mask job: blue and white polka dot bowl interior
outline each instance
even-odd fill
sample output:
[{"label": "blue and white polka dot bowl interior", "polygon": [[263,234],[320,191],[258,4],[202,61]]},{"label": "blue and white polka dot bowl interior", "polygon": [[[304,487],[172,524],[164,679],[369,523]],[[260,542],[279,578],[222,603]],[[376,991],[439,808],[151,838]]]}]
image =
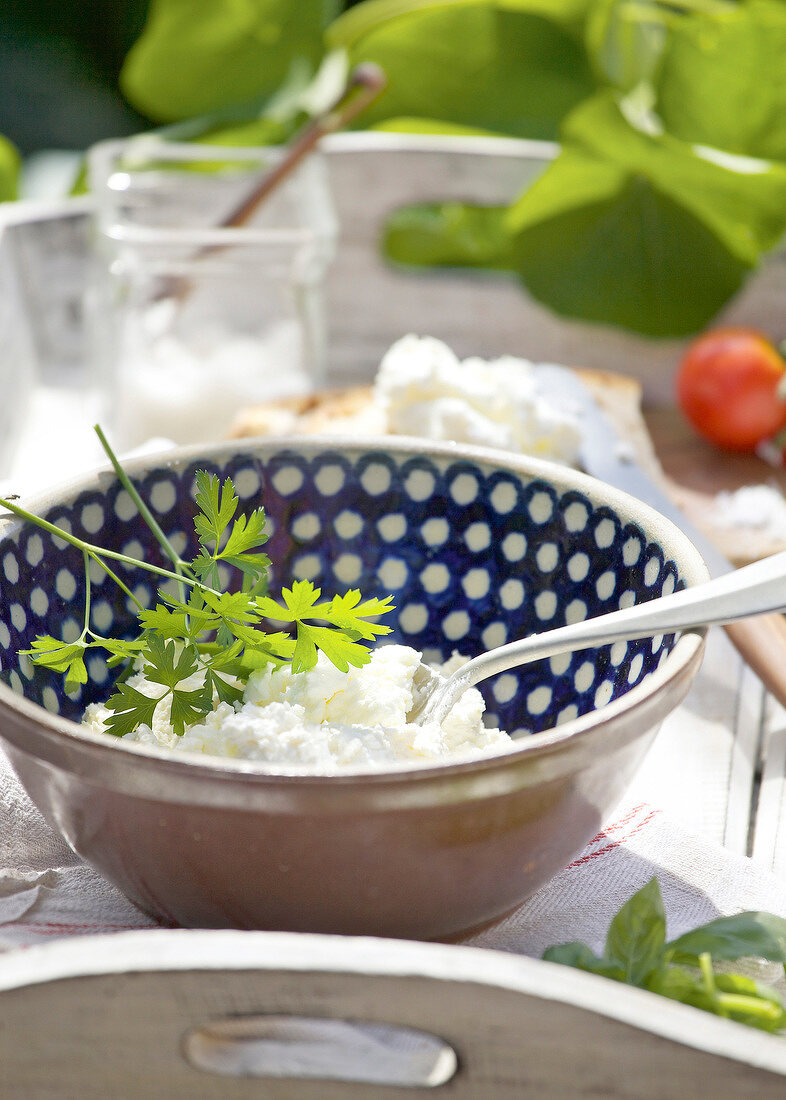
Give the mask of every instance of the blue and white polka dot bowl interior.
[{"label": "blue and white polka dot bowl interior", "polygon": [[[622,643],[542,661],[485,683],[489,720],[520,736],[512,751],[439,764],[401,765],[324,776],[247,761],[173,753],[90,732],[76,724],[86,704],[109,694],[109,675],[102,659],[90,660],[88,681],[76,695],[64,695],[60,679],[17,655],[41,632],[71,640],[83,623],[85,587],[81,553],[56,537],[14,520],[0,522],[0,732],[12,765],[46,819],[87,860],[146,912],[169,924],[311,931],[432,939],[462,935],[507,913],[574,858],[618,801],[663,718],[683,697],[700,663],[703,639],[696,633]],[[242,442],[133,461],[126,468],[169,538],[185,551],[193,538],[195,472],[201,468],[232,477],[244,506],[264,505],[272,529],[273,591],[293,578],[310,577],[328,595],[356,586],[367,596],[393,594],[392,639],[413,645],[430,658],[447,658],[456,650],[469,656],[519,637],[654,597],[708,576],[698,553],[677,529],[643,505],[572,470],[490,451],[389,439],[363,443],[316,438]],[[55,525],[132,557],[158,561],[160,550],[112,472],[102,472],[29,504]],[[95,569],[90,616],[100,632],[131,632],[134,620],[124,592]],[[150,573],[118,566],[118,574],[139,599],[153,599]]]},{"label": "blue and white polka dot bowl interior", "polygon": [[[194,474],[200,467],[233,479],[243,508],[264,506],[272,536],[266,548],[274,564],[271,591],[293,578],[310,578],[329,596],[357,586],[365,596],[393,594],[396,612],[385,620],[396,629],[391,639],[419,648],[427,659],[447,659],[454,650],[468,656],[525,636],[672,592],[686,583],[673,554],[652,529],[625,514],[605,491],[599,501],[596,486],[560,486],[551,471],[528,475],[450,450],[432,451],[280,445],[260,454],[225,449],[204,460],[158,463],[137,476],[138,489],[175,546],[193,545]],[[106,695],[111,680],[105,663],[98,655],[90,660],[88,684],[66,697],[58,677],[17,656],[41,632],[72,641],[82,629],[85,592],[82,552],[35,528],[13,524],[0,543],[0,648],[3,682],[50,712],[77,720],[86,704]],[[540,733],[606,706],[649,679],[673,651],[674,637],[669,636],[628,642],[558,657],[503,674],[484,686],[489,721],[513,733]],[[46,510],[46,519],[86,540],[147,560],[160,561],[158,547],[126,491],[113,479],[105,476]],[[96,570],[92,586],[91,624],[101,633],[126,632],[134,621],[127,599],[114,583]],[[154,598],[155,579],[144,569],[120,568],[121,579],[146,603]]]}]

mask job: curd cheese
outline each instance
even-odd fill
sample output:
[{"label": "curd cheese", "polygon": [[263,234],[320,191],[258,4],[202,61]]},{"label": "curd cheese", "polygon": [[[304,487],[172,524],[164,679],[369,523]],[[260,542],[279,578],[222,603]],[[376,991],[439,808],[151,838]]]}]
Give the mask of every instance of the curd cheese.
[{"label": "curd cheese", "polygon": [[[168,700],[164,700],[154,714],[152,726],[142,725],[123,739],[172,750],[309,768],[324,774],[349,768],[443,760],[447,757],[475,756],[504,751],[514,744],[506,732],[482,726],[483,700],[476,688],[465,691],[442,724],[421,725],[407,723],[406,716],[413,704],[413,678],[422,656],[412,648],[400,645],[382,645],[374,650],[367,665],[342,673],[321,652],[314,670],[294,675],[289,666],[259,670],[248,679],[242,703],[235,706],[221,702],[206,718],[177,737],[171,725]],[[110,713],[102,703],[88,706],[83,723],[94,732],[103,732]],[[150,698],[162,693],[162,688],[137,672],[128,682]],[[456,657],[441,669],[445,674],[464,661]],[[183,682],[185,687],[198,687],[198,676]]]},{"label": "curd cheese", "polygon": [[744,486],[732,492],[725,491],[718,493],[714,502],[714,512],[712,518],[715,526],[727,528],[754,528],[762,535],[774,541],[786,541],[786,500],[779,489],[766,485]]},{"label": "curd cheese", "polygon": [[395,342],[383,358],[374,385],[374,404],[380,408],[390,433],[501,448],[577,466],[581,442],[581,425],[575,413],[557,407],[539,386],[537,367],[527,360],[507,356],[488,361],[475,356],[461,361],[445,343],[435,338],[409,335]]}]

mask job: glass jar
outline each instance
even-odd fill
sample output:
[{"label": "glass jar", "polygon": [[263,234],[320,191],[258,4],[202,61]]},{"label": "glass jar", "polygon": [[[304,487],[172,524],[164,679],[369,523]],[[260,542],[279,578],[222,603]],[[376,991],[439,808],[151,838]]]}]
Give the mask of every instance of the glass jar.
[{"label": "glass jar", "polygon": [[171,144],[147,137],[98,144],[89,153],[89,176],[96,209],[95,258],[89,301],[96,381],[104,399],[104,419],[117,446],[128,449],[160,436],[178,443],[206,442],[226,437],[236,413],[245,406],[311,391],[324,383],[325,360],[324,281],[335,248],[336,227],[324,166],[319,154],[311,154],[262,201],[255,205],[252,198],[259,181],[282,157],[281,149],[215,147]]}]

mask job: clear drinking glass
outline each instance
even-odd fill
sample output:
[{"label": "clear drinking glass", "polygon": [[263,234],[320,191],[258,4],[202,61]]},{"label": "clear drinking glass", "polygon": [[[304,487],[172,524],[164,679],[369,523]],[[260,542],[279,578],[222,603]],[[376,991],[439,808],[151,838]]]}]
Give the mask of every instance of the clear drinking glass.
[{"label": "clear drinking glass", "polygon": [[118,446],[128,448],[160,436],[182,444],[224,438],[238,409],[251,404],[307,392],[323,384],[325,362],[324,279],[335,248],[336,227],[324,165],[318,154],[311,154],[257,206],[247,203],[259,180],[283,156],[280,149],[179,145],[141,138],[97,144],[89,154],[89,178],[96,206],[95,264],[88,301],[97,383],[105,398],[105,419]]}]

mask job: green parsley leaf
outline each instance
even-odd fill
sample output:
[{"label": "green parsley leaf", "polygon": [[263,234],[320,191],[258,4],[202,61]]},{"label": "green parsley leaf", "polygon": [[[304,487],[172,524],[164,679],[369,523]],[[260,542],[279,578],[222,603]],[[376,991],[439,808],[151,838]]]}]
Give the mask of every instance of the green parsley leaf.
[{"label": "green parsley leaf", "polygon": [[291,589],[283,588],[281,594],[283,603],[268,597],[261,597],[256,600],[257,606],[263,615],[279,621],[291,621],[296,622],[304,618],[313,617],[319,599],[321,595],[321,589],[316,588],[310,580],[294,581]]},{"label": "green parsley leaf", "polygon": [[360,667],[370,659],[369,651],[358,643],[358,639],[371,640],[377,635],[389,633],[391,628],[366,621],[366,617],[377,616],[391,609],[390,596],[384,600],[373,599],[361,604],[359,591],[353,590],[332,600],[320,602],[321,592],[310,580],[294,581],[291,589],[282,588],[282,603],[269,597],[261,597],[256,600],[256,605],[266,617],[277,621],[297,623],[296,644],[292,659],[293,672],[307,671],[316,665],[318,650],[322,650],[340,670],[346,672],[350,665]]},{"label": "green parsley leaf", "polygon": [[270,568],[270,559],[264,554],[258,554],[251,552],[268,540],[265,530],[265,516],[261,508],[246,517],[241,516],[235,521],[228,539],[219,554],[220,559],[244,571],[255,571]]},{"label": "green parsley leaf", "polygon": [[107,701],[106,705],[112,713],[107,720],[106,727],[108,733],[120,737],[132,732],[141,724],[151,726],[154,713],[159,701],[159,697],[151,698],[124,682],[116,685],[117,690]]},{"label": "green parsley leaf", "polygon": [[70,693],[88,680],[84,656],[87,646],[82,640],[72,643],[66,643],[47,635],[35,637],[31,649],[20,651],[30,657],[33,663],[65,675],[65,690]]},{"label": "green parsley leaf", "polygon": [[350,590],[345,595],[333,597],[328,606],[327,620],[340,629],[357,633],[358,637],[371,641],[377,636],[385,635],[391,633],[390,627],[365,620],[388,613],[392,608],[392,596],[387,596],[384,600],[372,599],[361,602],[361,593],[357,590]]},{"label": "green parsley leaf", "polygon": [[211,701],[213,694],[222,702],[233,704],[243,699],[243,688],[222,676],[213,668],[207,668],[205,684],[211,694]]},{"label": "green parsley leaf", "polygon": [[307,671],[316,665],[318,649],[324,652],[334,665],[344,672],[348,672],[349,664],[360,668],[370,660],[370,653],[366,647],[355,642],[340,631],[329,628],[299,622],[297,628],[297,640],[292,659],[293,673]]},{"label": "green parsley leaf", "polygon": [[196,474],[197,489],[196,502],[199,512],[193,521],[201,545],[208,549],[211,544],[218,545],[229,523],[235,515],[239,502],[231,479],[227,477],[221,490],[218,476],[200,470]]},{"label": "green parsley leaf", "polygon": [[239,501],[230,478],[226,479],[221,489],[217,476],[198,471],[197,476],[198,489],[196,499],[200,511],[193,521],[200,544],[200,551],[190,564],[193,571],[215,590],[221,588],[219,562],[235,567],[249,578],[250,585],[258,592],[264,588],[270,564],[268,556],[257,551],[269,538],[265,530],[265,514],[262,508],[255,509],[247,516],[235,517]]},{"label": "green parsley leaf", "polygon": [[34,639],[31,649],[20,651],[25,655],[29,656],[33,663],[60,672],[66,672],[73,660],[81,657],[84,651],[84,646],[83,642],[67,643],[48,635],[39,635]]},{"label": "green parsley leaf", "polygon": [[198,668],[196,656],[192,650],[183,649],[179,653],[173,641],[166,642],[154,633],[149,636],[144,673],[147,679],[174,689],[181,681],[194,674]]},{"label": "green parsley leaf", "polygon": [[241,664],[247,675],[250,670],[261,668],[272,663],[278,667],[292,661],[295,649],[295,642],[287,632],[267,632],[257,631],[258,639],[252,647],[247,643],[242,655]]},{"label": "green parsley leaf", "polygon": [[171,711],[170,720],[174,731],[177,736],[182,736],[186,726],[194,725],[213,710],[213,693],[209,684],[205,683],[201,687],[189,690],[185,690],[176,686],[171,689]]}]

